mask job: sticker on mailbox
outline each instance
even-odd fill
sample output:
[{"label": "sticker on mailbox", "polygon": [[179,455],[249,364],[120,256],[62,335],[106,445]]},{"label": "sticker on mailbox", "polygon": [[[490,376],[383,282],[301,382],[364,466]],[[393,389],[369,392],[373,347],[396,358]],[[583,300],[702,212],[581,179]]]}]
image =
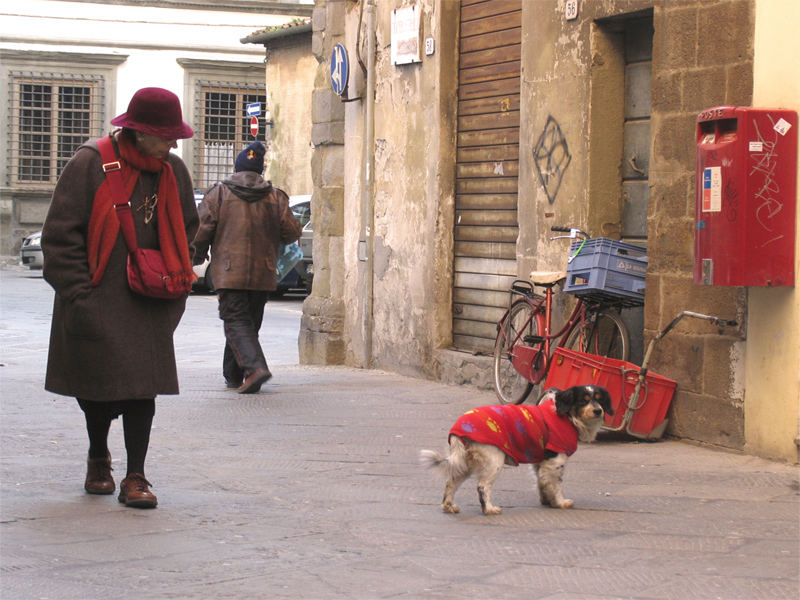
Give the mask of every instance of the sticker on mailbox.
[{"label": "sticker on mailbox", "polygon": [[705,168],[703,173],[702,194],[702,212],[721,212],[721,191],[722,187],[721,166]]}]

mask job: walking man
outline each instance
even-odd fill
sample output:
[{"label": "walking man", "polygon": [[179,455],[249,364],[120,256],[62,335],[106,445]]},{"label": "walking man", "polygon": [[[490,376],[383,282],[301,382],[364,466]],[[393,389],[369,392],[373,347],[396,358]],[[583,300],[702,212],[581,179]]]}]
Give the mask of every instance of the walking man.
[{"label": "walking man", "polygon": [[218,294],[219,316],[223,320],[226,342],[223,358],[223,374],[227,386],[241,394],[258,392],[271,375],[258,338],[268,293],[277,287],[276,271],[279,246],[297,241],[301,234],[301,225],[288,206],[288,195],[263,178],[265,147],[261,142],[253,142],[237,155],[234,175],[209,189],[199,207],[200,226],[194,239],[193,264],[205,262],[210,246],[211,258],[207,272]]}]

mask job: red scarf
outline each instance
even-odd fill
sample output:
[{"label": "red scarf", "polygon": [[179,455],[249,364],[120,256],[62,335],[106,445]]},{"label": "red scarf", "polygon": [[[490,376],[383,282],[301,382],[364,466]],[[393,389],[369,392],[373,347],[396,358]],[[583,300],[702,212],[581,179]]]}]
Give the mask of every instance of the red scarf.
[{"label": "red scarf", "polygon": [[[158,192],[157,216],[159,247],[170,275],[191,282],[195,277],[190,260],[183,214],[174,173],[168,161],[142,154],[122,132],[117,138],[121,161],[124,197],[130,199],[141,171],[160,172]],[[96,192],[88,229],[88,257],[92,286],[98,285],[106,268],[120,229],[119,222],[113,204],[109,182],[106,178]]]}]

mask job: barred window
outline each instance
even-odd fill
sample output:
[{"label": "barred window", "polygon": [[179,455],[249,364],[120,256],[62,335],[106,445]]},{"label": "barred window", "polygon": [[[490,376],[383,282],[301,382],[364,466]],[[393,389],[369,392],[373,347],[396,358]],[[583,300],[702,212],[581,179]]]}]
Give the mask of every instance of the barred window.
[{"label": "barred window", "polygon": [[[249,143],[256,140],[266,142],[263,112],[266,108],[266,97],[263,86],[241,87],[232,87],[218,83],[202,82],[199,88],[200,97],[198,104],[201,128],[195,139],[195,186],[205,188],[229,176],[232,172],[236,155]],[[261,103],[262,115],[258,116],[259,128],[258,135],[254,137],[250,130],[251,117],[246,114],[247,104]]]},{"label": "barred window", "polygon": [[25,186],[52,186],[76,149],[87,139],[102,135],[103,79],[100,75],[93,77],[61,75],[57,77],[13,72],[10,75],[10,100],[9,113],[11,120],[10,158],[11,162],[10,178],[12,185]]}]

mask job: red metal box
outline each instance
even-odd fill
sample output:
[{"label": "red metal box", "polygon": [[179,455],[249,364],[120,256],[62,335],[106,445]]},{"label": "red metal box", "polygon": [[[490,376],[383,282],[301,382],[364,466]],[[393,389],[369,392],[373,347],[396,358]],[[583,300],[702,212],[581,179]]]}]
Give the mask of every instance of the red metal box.
[{"label": "red metal box", "polygon": [[694,280],[695,284],[734,286],[794,286],[795,214],[796,209],[797,129],[798,119],[796,111],[724,106],[705,110],[697,116],[696,139],[697,143]]},{"label": "red metal box", "polygon": [[656,439],[662,435],[668,422],[666,416],[677,385],[675,381],[649,371],[637,399],[633,398],[640,368],[635,364],[619,360],[571,350],[559,347],[555,351],[543,389],[553,387],[564,389],[577,385],[592,384],[606,388],[611,396],[614,415],[606,415],[604,429],[616,431],[624,431],[639,438]]}]

